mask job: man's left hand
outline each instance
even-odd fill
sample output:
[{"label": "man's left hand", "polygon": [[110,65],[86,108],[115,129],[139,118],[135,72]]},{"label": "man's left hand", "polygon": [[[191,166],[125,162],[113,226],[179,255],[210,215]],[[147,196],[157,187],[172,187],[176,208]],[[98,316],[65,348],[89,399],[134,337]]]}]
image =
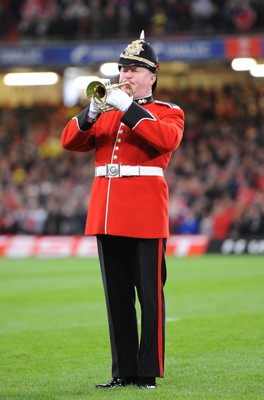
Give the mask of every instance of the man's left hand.
[{"label": "man's left hand", "polygon": [[107,103],[124,112],[126,112],[132,103],[133,99],[126,93],[120,89],[117,88],[110,90],[108,93],[106,100]]}]

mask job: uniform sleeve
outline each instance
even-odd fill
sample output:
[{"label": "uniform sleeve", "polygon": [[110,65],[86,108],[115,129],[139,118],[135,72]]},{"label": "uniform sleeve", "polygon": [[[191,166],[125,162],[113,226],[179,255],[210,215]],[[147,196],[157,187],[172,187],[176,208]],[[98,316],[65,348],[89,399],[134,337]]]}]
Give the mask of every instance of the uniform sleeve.
[{"label": "uniform sleeve", "polygon": [[178,147],[183,137],[184,123],[184,112],[178,106],[167,103],[163,103],[157,104],[152,102],[151,109],[145,108],[133,102],[121,119],[123,123],[130,127],[133,133],[143,138],[150,144],[161,152],[164,151],[173,151]]},{"label": "uniform sleeve", "polygon": [[87,115],[88,107],[82,111],[76,116],[71,119],[62,131],[61,140],[62,147],[68,150],[74,151],[85,152],[89,151],[93,149],[95,145],[94,132],[93,126],[95,121],[92,123],[87,122]]}]

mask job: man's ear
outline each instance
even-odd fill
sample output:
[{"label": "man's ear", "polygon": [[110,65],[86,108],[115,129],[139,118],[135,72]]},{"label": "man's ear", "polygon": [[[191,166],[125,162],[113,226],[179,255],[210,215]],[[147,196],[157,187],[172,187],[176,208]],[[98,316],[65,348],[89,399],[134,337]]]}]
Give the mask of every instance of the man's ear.
[{"label": "man's ear", "polygon": [[152,74],[151,79],[152,86],[154,84],[157,79],[157,78],[156,74]]}]

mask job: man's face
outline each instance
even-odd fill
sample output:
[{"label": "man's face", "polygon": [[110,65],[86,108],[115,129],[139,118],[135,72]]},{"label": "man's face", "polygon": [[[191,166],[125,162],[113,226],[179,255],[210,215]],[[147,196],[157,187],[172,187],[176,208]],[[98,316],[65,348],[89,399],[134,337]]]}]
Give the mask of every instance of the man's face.
[{"label": "man's face", "polygon": [[[136,99],[148,96],[152,94],[152,86],[156,79],[156,75],[146,68],[138,66],[133,66],[129,67],[121,67],[120,72],[119,82],[129,81],[131,85],[133,93],[133,98]],[[128,93],[129,93],[129,90],[126,86],[122,89]]]}]

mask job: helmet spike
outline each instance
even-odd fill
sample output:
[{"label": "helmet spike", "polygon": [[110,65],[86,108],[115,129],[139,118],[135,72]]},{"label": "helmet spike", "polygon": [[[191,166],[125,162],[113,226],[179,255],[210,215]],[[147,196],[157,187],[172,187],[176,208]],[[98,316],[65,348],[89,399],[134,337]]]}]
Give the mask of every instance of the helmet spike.
[{"label": "helmet spike", "polygon": [[140,36],[140,40],[145,40],[145,37],[144,30],[142,30]]}]

